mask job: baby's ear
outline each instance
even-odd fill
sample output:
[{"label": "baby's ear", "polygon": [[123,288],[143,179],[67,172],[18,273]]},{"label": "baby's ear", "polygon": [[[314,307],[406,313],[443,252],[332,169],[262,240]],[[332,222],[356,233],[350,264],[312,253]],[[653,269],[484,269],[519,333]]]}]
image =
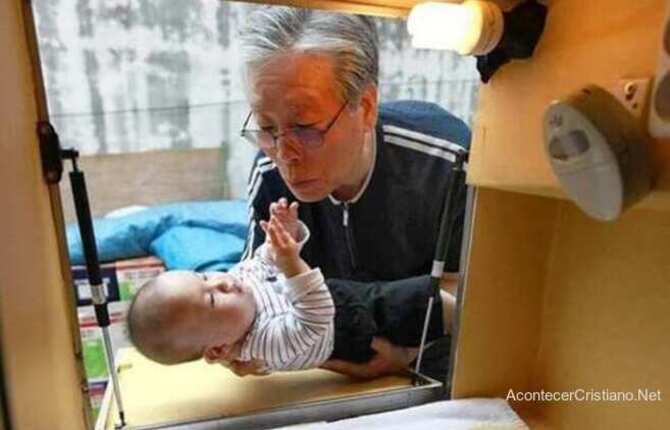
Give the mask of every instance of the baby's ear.
[{"label": "baby's ear", "polygon": [[229,348],[226,346],[221,345],[219,346],[214,346],[206,347],[203,354],[203,357],[207,363],[211,364],[218,363],[225,361],[227,361],[227,355]]}]

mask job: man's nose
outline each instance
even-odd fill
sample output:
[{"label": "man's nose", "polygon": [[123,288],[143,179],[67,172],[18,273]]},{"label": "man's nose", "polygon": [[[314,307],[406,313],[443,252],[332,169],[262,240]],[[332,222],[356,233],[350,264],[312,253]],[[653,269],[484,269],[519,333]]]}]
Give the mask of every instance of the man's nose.
[{"label": "man's nose", "polygon": [[289,164],[296,163],[302,159],[302,150],[299,143],[295,141],[289,133],[278,137],[276,142],[277,148],[277,158],[284,163]]}]

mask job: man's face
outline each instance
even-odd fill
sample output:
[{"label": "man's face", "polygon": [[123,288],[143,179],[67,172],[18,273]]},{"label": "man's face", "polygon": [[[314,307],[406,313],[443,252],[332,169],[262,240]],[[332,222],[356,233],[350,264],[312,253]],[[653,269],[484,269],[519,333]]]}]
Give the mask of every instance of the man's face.
[{"label": "man's face", "polygon": [[[249,126],[270,131],[276,135],[296,127],[313,127],[323,131],[335,117],[345,102],[339,95],[335,83],[332,58],[319,54],[289,53],[274,58],[250,75],[250,96],[254,122]],[[319,201],[340,188],[349,185],[355,170],[357,158],[361,152],[367,128],[365,110],[360,105],[351,105],[346,107],[324,137],[323,144],[317,148],[306,148],[290,134],[280,140],[275,149],[265,152],[275,163],[287,185],[297,198],[306,202]]]}]

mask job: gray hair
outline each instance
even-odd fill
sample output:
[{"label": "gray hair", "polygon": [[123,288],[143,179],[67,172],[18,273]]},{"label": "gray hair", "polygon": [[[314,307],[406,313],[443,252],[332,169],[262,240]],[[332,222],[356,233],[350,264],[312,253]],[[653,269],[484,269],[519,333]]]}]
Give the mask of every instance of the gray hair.
[{"label": "gray hair", "polygon": [[258,68],[273,57],[289,51],[298,51],[308,53],[319,53],[332,56],[335,62],[335,76],[337,88],[344,99],[354,102],[358,101],[366,86],[370,84],[378,85],[378,38],[375,23],[371,18],[358,15],[335,13],[315,10],[270,6],[255,11],[248,17],[247,24],[242,30],[241,36],[244,52],[244,65],[248,71]]}]

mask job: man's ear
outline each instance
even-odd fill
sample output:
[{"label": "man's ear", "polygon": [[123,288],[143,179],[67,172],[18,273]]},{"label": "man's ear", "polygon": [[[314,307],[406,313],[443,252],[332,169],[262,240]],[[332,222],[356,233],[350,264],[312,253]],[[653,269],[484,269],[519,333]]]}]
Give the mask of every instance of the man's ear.
[{"label": "man's ear", "polygon": [[372,130],[375,128],[378,114],[377,110],[378,108],[378,90],[376,85],[370,84],[365,89],[361,97],[360,105],[363,110],[363,117],[364,125],[367,129]]},{"label": "man's ear", "polygon": [[206,347],[203,353],[203,357],[207,363],[218,363],[223,361],[227,361],[227,354],[229,350],[228,346],[222,345],[212,346]]}]

